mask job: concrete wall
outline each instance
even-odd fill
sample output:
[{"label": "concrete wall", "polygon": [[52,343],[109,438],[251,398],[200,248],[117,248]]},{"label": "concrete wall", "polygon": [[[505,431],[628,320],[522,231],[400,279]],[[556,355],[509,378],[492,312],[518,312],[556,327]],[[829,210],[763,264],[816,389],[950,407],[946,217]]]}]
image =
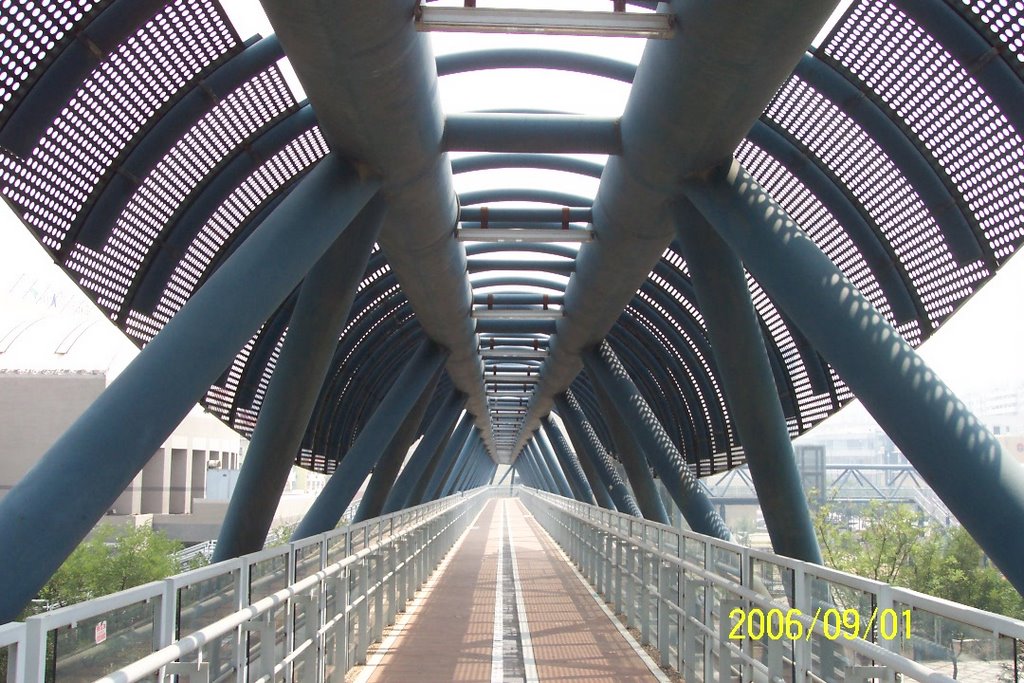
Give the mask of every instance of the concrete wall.
[{"label": "concrete wall", "polygon": [[4,496],[82,413],[105,388],[106,380],[102,373],[34,373],[0,372],[0,497]]},{"label": "concrete wall", "polygon": [[[109,382],[105,372],[45,371],[33,372],[0,370],[0,497],[10,490],[61,435],[103,391]],[[208,468],[211,458],[220,466],[238,469],[242,442],[238,435],[198,407],[190,413],[114,503],[109,513],[110,517],[185,515],[192,513],[195,501],[206,497]]]}]

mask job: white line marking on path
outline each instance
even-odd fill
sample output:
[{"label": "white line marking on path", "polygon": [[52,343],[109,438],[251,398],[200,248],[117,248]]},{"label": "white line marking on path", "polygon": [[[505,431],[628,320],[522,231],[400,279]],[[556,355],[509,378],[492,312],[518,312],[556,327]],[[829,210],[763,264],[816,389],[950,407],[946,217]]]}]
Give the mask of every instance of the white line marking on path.
[{"label": "white line marking on path", "polygon": [[491,683],[502,683],[504,679],[504,652],[503,643],[504,639],[503,568],[504,559],[503,554],[504,540],[505,500],[499,501],[501,520],[499,524],[499,532],[495,587],[495,602],[493,622],[491,674]]},{"label": "white line marking on path", "polygon": [[518,618],[518,628],[520,636],[522,654],[524,665],[525,679],[527,683],[535,683],[539,681],[523,596],[520,582],[510,518],[506,515],[506,522],[508,526],[509,546]]}]

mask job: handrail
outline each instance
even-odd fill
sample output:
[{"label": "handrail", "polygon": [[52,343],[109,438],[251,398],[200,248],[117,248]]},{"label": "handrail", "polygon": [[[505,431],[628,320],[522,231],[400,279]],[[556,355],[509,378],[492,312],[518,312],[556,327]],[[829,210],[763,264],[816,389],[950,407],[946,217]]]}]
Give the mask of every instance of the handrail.
[{"label": "handrail", "polygon": [[[493,490],[483,487],[312,537],[201,568],[114,594],[30,617],[26,622],[0,626],[0,653],[6,648],[14,683],[43,681],[54,653],[46,642],[56,630],[70,625],[92,629],[91,622],[102,622],[105,640],[107,618],[117,619],[115,610],[151,603],[146,612],[153,615],[111,634],[112,638],[147,639],[152,631],[153,651],[98,680],[124,683],[158,675],[158,680],[186,672],[193,681],[210,680],[209,650],[216,657],[223,642],[232,642],[233,654],[215,663],[247,681],[247,669],[259,662],[263,675],[298,667],[303,660],[311,668],[332,635],[336,643],[348,642],[350,624],[359,624],[355,661],[365,660],[365,650],[434,569]],[[185,606],[181,590],[193,587],[204,591],[204,582],[224,577],[227,583],[213,589],[221,602],[230,595],[231,612],[180,637],[175,637],[186,611],[196,608],[199,614],[210,605],[206,598]],[[103,645],[98,627],[95,646],[90,639],[84,651],[107,646],[112,666],[120,666],[117,656],[125,656],[119,645]],[[288,585],[250,603],[248,596],[260,583],[269,587],[286,577]],[[244,635],[247,630],[261,631],[259,647],[252,651]],[[269,559],[277,561],[271,574],[256,574]],[[275,649],[283,627],[285,631],[285,653]],[[349,595],[352,578],[356,578],[358,595]],[[287,616],[282,627],[276,615],[281,607]],[[348,654],[340,665],[341,676],[348,667]],[[295,575],[316,568],[309,576]]]},{"label": "handrail", "polygon": [[[821,648],[845,648],[849,661],[869,661],[882,668],[881,680],[892,680],[896,672],[912,680],[934,682],[955,680],[923,663],[903,655],[895,642],[882,638],[876,621],[863,631],[877,643],[860,636],[835,642],[825,636],[819,612],[842,605],[833,602],[835,591],[850,589],[870,598],[876,615],[900,607],[921,618],[922,612],[990,633],[993,639],[1014,638],[1012,656],[1020,657],[1024,631],[1024,622],[840,571],[784,557],[617,512],[602,509],[545,492],[523,488],[522,499],[598,591],[646,634],[655,631],[663,664],[672,660],[669,650],[674,648],[676,669],[686,670],[687,680],[710,680],[713,656],[719,656],[720,676],[732,662],[740,661],[747,670],[744,680],[755,674],[773,679],[779,673],[751,654],[752,640],[730,641],[721,630],[731,628],[732,615],[726,618],[726,606],[740,605],[741,614],[784,615],[801,631],[818,637],[792,639],[793,659],[783,658],[781,642],[762,642],[767,652],[775,649],[776,665],[794,666],[794,680],[833,680],[832,672],[814,671],[814,662],[823,667]],[[669,615],[674,615],[679,631],[691,630],[686,638],[707,639],[702,675],[684,656],[681,634],[677,645],[668,644]],[[760,564],[791,572],[784,584],[785,594],[773,599],[758,582],[754,569]],[[729,554],[740,577],[721,573],[715,559],[718,550]],[[699,544],[696,558],[687,550],[687,542]],[[684,595],[683,585],[697,594],[696,599]],[[717,616],[719,633],[711,625]],[[669,540],[675,548],[665,547]]]}]

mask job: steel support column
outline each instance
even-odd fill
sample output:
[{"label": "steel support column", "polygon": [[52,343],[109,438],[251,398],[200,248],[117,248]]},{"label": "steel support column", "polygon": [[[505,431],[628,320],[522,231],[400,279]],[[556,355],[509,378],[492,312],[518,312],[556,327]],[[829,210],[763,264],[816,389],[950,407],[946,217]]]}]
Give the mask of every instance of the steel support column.
[{"label": "steel support column", "polygon": [[381,512],[387,514],[410,506],[410,499],[418,483],[428,476],[427,470],[436,460],[451,434],[466,402],[466,396],[453,389],[445,399],[435,414],[422,439],[395,483]]},{"label": "steel support column", "polygon": [[467,412],[463,414],[453,433],[448,439],[441,453],[428,467],[423,476],[410,497],[408,506],[412,506],[433,500],[448,476],[463,448],[471,436],[474,422],[473,415]]},{"label": "steel support column", "polygon": [[459,208],[449,159],[441,149],[444,125],[434,58],[429,37],[416,32],[413,4],[405,0],[380,0],[372,2],[330,2],[283,0],[260,0],[317,115],[320,129],[331,150],[343,150],[378,170],[386,182],[382,191],[388,200],[388,212],[378,241],[426,335],[449,351],[447,371],[455,386],[468,396],[467,410],[473,414],[489,451],[494,451],[483,382],[483,365],[478,353],[479,344],[469,312],[472,300],[465,251],[455,234]]},{"label": "steel support column", "polygon": [[542,429],[538,429],[535,433],[534,440],[537,447],[544,457],[547,462],[552,463],[557,466],[563,477],[573,498],[582,502],[590,502],[580,489],[573,478],[554,452]]},{"label": "steel support column", "polygon": [[358,436],[355,442],[342,459],[337,468],[294,532],[292,539],[297,540],[328,531],[335,527],[368,474],[389,447],[404,420],[416,405],[426,387],[431,386],[437,371],[444,364],[447,353],[432,342],[426,341],[419,346]]},{"label": "steel support column", "polygon": [[624,468],[632,490],[639,506],[645,518],[665,524],[670,524],[670,519],[654,481],[649,462],[643,450],[636,441],[608,393],[600,382],[591,381],[601,411],[607,425],[619,459]]},{"label": "steel support column", "polygon": [[792,445],[758,319],[749,291],[742,263],[701,215],[687,202],[679,202],[676,213],[679,246],[686,261],[712,349],[725,398],[738,433],[775,553],[821,565],[822,559],[796,463]]},{"label": "steel support column", "polygon": [[460,490],[464,481],[474,467],[477,458],[483,446],[477,434],[477,438],[471,440],[468,450],[463,451],[460,461],[453,472],[453,476],[446,485],[440,497],[448,496]]},{"label": "steel support column", "polygon": [[584,459],[578,457],[569,446],[560,428],[555,424],[549,414],[541,418],[541,430],[545,433],[564,469],[574,478],[586,497],[584,501],[608,509],[615,509],[613,501],[605,488],[599,485],[600,481],[595,468],[588,462],[584,465]]},{"label": "steel support column", "polygon": [[472,431],[445,476],[440,482],[438,487],[425,501],[441,498],[450,494],[461,477],[475,450],[480,447],[481,442],[478,428]]},{"label": "steel support column", "polygon": [[569,390],[555,397],[555,404],[566,426],[577,453],[582,458],[589,458],[618,510],[639,517],[643,515],[635,500],[614,466],[612,459],[606,451],[587,420],[577,400]]},{"label": "steel support column", "polygon": [[531,440],[527,445],[527,451],[531,456],[531,460],[546,478],[550,484],[552,492],[558,495],[571,498],[572,494],[566,482],[563,487],[564,478],[560,470],[556,471],[543,455],[537,446],[535,440]]},{"label": "steel support column", "polygon": [[898,447],[1015,587],[1024,593],[1024,543],[1017,527],[1024,516],[1024,466],[1005,454],[989,432],[922,361],[915,351],[735,160],[714,173],[683,185],[686,195],[747,266],[768,295],[830,363]]},{"label": "steel support column", "polygon": [[353,520],[359,522],[380,515],[408,452],[418,433],[440,377],[444,369],[438,367],[432,378],[423,389],[415,405],[405,417],[385,451],[374,466],[373,471]]},{"label": "steel support column", "polygon": [[12,620],[97,522],[264,321],[295,288],[375,193],[379,183],[360,180],[353,168],[331,156],[319,164],[239,248],[86,411],[47,452],[37,464],[0,502],[0,547],[10,549],[0,567],[0,623]]},{"label": "steel support column", "polygon": [[382,200],[375,200],[366,207],[305,278],[288,324],[288,331],[267,390],[251,440],[219,534],[213,560],[217,562],[260,550],[272,524],[277,505],[269,504],[280,499],[335,352],[358,286],[364,274],[372,247],[380,227],[384,207]]},{"label": "steel support column", "polygon": [[527,458],[528,466],[538,479],[543,489],[555,495],[562,495],[547,471],[536,459],[536,455],[532,449],[528,448],[522,452]]},{"label": "steel support column", "polygon": [[602,342],[598,347],[584,354],[583,358],[588,375],[594,382],[602,385],[640,446],[647,454],[667,489],[689,525],[694,531],[726,540],[731,540],[731,535],[724,522],[700,487],[684,458],[673,443],[607,342]]}]

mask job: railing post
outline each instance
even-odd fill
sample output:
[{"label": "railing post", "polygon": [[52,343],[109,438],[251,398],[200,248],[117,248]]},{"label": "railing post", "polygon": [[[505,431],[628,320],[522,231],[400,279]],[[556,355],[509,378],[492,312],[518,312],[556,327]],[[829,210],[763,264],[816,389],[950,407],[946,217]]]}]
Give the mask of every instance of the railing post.
[{"label": "railing post", "polygon": [[627,585],[631,585],[630,578],[632,570],[632,559],[631,547],[620,539],[613,538],[614,555],[609,553],[609,557],[614,557],[614,612],[625,615],[627,626],[630,625],[630,614],[632,607],[628,598],[624,601],[624,591],[623,582],[625,577]]},{"label": "railing post", "polygon": [[359,605],[358,618],[358,638],[355,664],[361,665],[366,663],[367,653],[370,644],[369,627],[370,610],[369,605],[370,598],[369,593],[369,564],[371,560],[368,555],[361,564],[355,566],[358,590],[362,598]]},{"label": "railing post", "polygon": [[[317,616],[320,612],[316,608],[319,604],[318,591],[315,589],[306,595],[297,595],[292,598],[292,617],[289,621],[292,625],[293,630],[289,652],[294,651],[302,642],[311,641],[302,656],[304,666],[301,676],[295,676],[295,670],[298,664],[296,661],[291,664],[292,673],[291,680],[297,680],[301,683],[315,683],[320,651],[319,639],[318,635],[319,627]],[[296,615],[300,609],[303,619],[301,634],[295,630]]]},{"label": "railing post", "polygon": [[641,641],[642,646],[651,644],[651,617],[650,594],[650,581],[653,580],[653,575],[649,574],[648,570],[652,567],[652,563],[657,561],[656,556],[647,554],[645,550],[641,555],[640,580],[640,607]]},{"label": "railing post", "polygon": [[703,616],[697,598],[697,591],[700,584],[698,580],[687,578],[684,583],[683,625],[681,629],[683,669],[684,680],[691,681],[697,681],[695,666],[697,641],[699,630],[694,621],[703,623]]},{"label": "railing post", "polygon": [[47,666],[46,658],[47,654],[47,635],[42,622],[42,617],[29,617],[26,621],[26,638],[24,650],[19,649],[17,656],[24,659],[25,682],[45,681]]},{"label": "railing post", "polygon": [[657,590],[657,615],[658,619],[657,632],[657,648],[659,652],[659,666],[664,667],[670,666],[670,641],[669,637],[670,626],[671,604],[668,596],[671,584],[671,564],[664,561],[658,560],[658,565],[659,572]]},{"label": "railing post", "polygon": [[[736,609],[741,609],[741,615],[747,614],[746,601],[737,599],[733,600],[724,600],[720,602],[720,608],[722,612],[719,617],[719,668],[718,681],[732,681],[732,658],[731,641],[728,637],[732,631],[733,625],[729,614]],[[800,681],[807,680],[806,675],[797,668],[795,680]],[[745,635],[745,629],[741,628],[739,632]],[[745,667],[741,664],[741,672]],[[744,644],[741,640],[740,649]],[[746,680],[741,674],[741,680]]]},{"label": "railing post", "polygon": [[630,542],[625,550],[624,603],[623,613],[626,619],[627,626],[636,627],[639,616],[637,602],[638,592],[639,558],[640,552],[639,547]]},{"label": "railing post", "polygon": [[273,672],[276,665],[276,635],[274,625],[274,615],[275,609],[271,608],[258,621],[246,623],[245,630],[258,632],[260,637],[259,650],[259,662],[260,678],[266,678],[273,681],[274,676]]},{"label": "railing post", "polygon": [[[235,647],[235,669],[237,683],[245,683],[248,678],[247,672],[248,668],[248,633],[242,626],[236,630]],[[239,570],[236,594],[236,607],[239,612],[248,606],[250,601],[251,575],[251,564],[243,558]]]},{"label": "railing post", "polygon": [[[798,565],[794,571],[794,598],[793,607],[803,615],[814,614],[814,610],[811,604],[806,571]],[[811,656],[810,641],[805,638],[797,638],[794,642],[794,675],[797,680],[804,680],[811,667]]]},{"label": "railing post", "polygon": [[619,539],[612,533],[606,535],[603,557],[603,562],[605,565],[605,589],[606,601],[612,603],[617,601],[613,588],[613,584],[617,584],[615,573],[617,568],[615,561],[615,551]]},{"label": "railing post", "polygon": [[349,615],[350,591],[350,584],[351,578],[347,568],[343,568],[336,580],[336,591],[335,596],[336,614],[341,616],[335,627],[335,676],[332,676],[332,683],[343,683],[349,667],[348,656],[351,619]]}]

